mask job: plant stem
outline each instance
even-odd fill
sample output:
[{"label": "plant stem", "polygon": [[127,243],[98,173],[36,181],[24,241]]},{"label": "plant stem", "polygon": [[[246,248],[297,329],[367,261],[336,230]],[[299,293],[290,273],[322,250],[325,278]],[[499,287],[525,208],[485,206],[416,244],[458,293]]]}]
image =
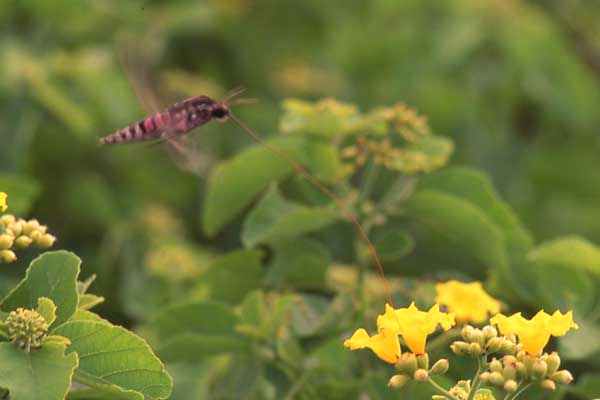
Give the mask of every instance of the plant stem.
[{"label": "plant stem", "polygon": [[[511,400],[515,399],[527,389],[529,388],[529,387],[532,383],[530,382],[523,385],[523,382],[522,381],[519,385],[519,386],[515,392],[507,394],[507,396],[503,399],[506,400]],[[522,384],[523,386],[521,387]]]},{"label": "plant stem", "polygon": [[476,374],[473,379],[469,394],[467,398],[467,400],[473,400],[475,397],[476,393],[478,390],[481,383],[480,380],[480,374],[483,372],[484,366],[486,363],[483,357],[478,357],[477,360],[478,365]]},{"label": "plant stem", "polygon": [[370,162],[365,169],[364,175],[361,181],[358,200],[357,202],[359,206],[363,202],[368,199],[371,195],[378,177],[380,170],[379,166],[371,162]]},{"label": "plant stem", "polygon": [[446,390],[431,378],[428,378],[428,382],[441,394],[442,394],[450,399],[455,400],[460,400],[459,398],[453,395]]}]

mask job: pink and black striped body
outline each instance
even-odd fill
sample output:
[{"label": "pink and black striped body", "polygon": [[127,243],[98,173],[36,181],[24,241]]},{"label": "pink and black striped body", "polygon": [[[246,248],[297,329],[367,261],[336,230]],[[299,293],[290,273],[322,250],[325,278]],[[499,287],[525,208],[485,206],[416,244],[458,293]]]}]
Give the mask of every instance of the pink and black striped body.
[{"label": "pink and black striped body", "polygon": [[196,96],[181,101],[152,116],[139,121],[131,125],[99,139],[100,144],[112,144],[141,141],[154,140],[166,140],[183,135],[213,119],[222,120],[226,119],[229,115],[229,109],[226,102],[216,101],[206,96]]}]

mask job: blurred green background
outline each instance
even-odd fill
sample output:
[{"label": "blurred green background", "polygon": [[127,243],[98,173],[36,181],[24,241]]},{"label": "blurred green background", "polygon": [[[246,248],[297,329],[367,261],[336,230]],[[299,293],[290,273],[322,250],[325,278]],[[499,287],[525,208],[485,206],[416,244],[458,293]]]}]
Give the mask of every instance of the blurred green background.
[{"label": "blurred green background", "polygon": [[[202,178],[179,170],[160,146],[129,145],[101,149],[95,140],[151,113],[149,92],[154,94],[162,107],[187,96],[206,94],[217,98],[238,85],[246,86],[248,96],[258,98],[258,104],[237,106],[236,113],[265,137],[277,133],[283,98],[295,97],[310,101],[331,96],[366,110],[403,101],[427,117],[433,132],[451,138],[456,146],[449,164],[481,169],[537,242],[573,235],[585,237],[592,243],[600,243],[600,24],[600,2],[569,0],[411,1],[383,0],[342,2],[262,0],[83,1],[7,0],[0,2],[0,188],[16,198],[9,211],[41,220],[59,238],[58,247],[74,251],[84,260],[83,275],[98,274],[94,290],[108,299],[98,311],[112,321],[140,328],[164,305],[176,298],[180,283],[163,283],[166,267],[150,255],[157,237],[161,245],[191,246],[195,274],[216,255],[240,247],[240,218],[214,237],[207,237],[201,229],[202,207],[211,166],[253,144],[234,124],[210,124],[195,133],[206,168]],[[200,386],[176,363],[174,398],[187,398],[180,387]],[[32,254],[3,270],[1,286],[6,288],[19,277]],[[329,239],[335,258],[345,262],[343,240]],[[572,364],[581,373],[600,364],[579,359]],[[533,305],[527,301],[502,299],[508,303]],[[485,272],[465,275],[485,280]],[[600,271],[599,257],[589,263]],[[392,270],[402,276],[402,262]],[[210,383],[206,373],[193,372]],[[214,398],[236,398],[224,393]],[[413,256],[409,263],[421,265]]]}]

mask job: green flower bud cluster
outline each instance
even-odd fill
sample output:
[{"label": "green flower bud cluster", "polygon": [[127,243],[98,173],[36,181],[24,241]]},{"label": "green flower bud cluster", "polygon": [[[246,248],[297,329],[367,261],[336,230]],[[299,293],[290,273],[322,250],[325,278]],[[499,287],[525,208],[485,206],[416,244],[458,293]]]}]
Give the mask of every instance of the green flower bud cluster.
[{"label": "green flower bud cluster", "polygon": [[48,329],[48,325],[44,318],[36,310],[24,309],[20,307],[10,313],[5,322],[8,329],[9,337],[10,341],[25,351],[30,352],[31,350],[40,348],[42,344],[42,340],[46,335]]},{"label": "green flower bud cluster", "polygon": [[525,382],[539,382],[541,387],[548,390],[556,390],[556,384],[568,384],[574,379],[568,370],[558,370],[560,363],[560,358],[556,352],[549,354],[545,353],[540,356],[534,357],[527,355],[525,351],[521,350],[516,356],[510,355],[506,355],[500,360],[494,359],[489,365],[489,370],[480,375],[480,379],[485,383],[489,385],[503,388],[507,393],[515,392],[518,388],[520,383]]},{"label": "green flower bud cluster", "polygon": [[517,348],[516,339],[513,335],[507,337],[499,336],[497,330],[493,327],[488,325],[481,329],[479,329],[469,325],[465,325],[461,331],[461,335],[464,341],[455,341],[449,346],[456,355],[475,358],[493,353],[508,354],[514,354]]},{"label": "green flower bud cluster", "polygon": [[425,382],[432,376],[441,375],[447,372],[449,368],[449,363],[447,359],[441,359],[435,362],[430,369],[429,357],[427,353],[423,354],[403,353],[400,357],[399,361],[395,365],[400,374],[392,376],[387,385],[394,388],[399,388],[411,380],[414,380],[418,382]]},{"label": "green flower bud cluster", "polygon": [[27,221],[23,219],[16,219],[13,215],[7,214],[0,217],[0,247],[0,263],[9,263],[15,261],[17,258],[14,250],[20,250],[33,246],[39,248],[47,248],[52,246],[57,239],[47,232],[47,227],[41,224],[35,219]]},{"label": "green flower bud cluster", "polygon": [[[471,389],[470,381],[466,380],[461,380],[453,387],[449,390],[449,394],[460,400],[467,400]],[[448,397],[444,395],[433,395],[431,400],[448,400]]]}]

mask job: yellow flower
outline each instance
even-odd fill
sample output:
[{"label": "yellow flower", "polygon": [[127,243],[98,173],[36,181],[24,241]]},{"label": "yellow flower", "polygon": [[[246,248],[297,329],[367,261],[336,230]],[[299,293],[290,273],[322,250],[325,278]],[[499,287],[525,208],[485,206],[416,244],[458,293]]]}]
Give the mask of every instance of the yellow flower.
[{"label": "yellow flower", "polygon": [[4,213],[7,209],[8,208],[6,200],[7,200],[8,196],[6,193],[2,192],[0,192],[0,210]]},{"label": "yellow flower", "polygon": [[526,352],[532,356],[536,356],[540,354],[548,342],[551,335],[554,336],[564,336],[571,328],[578,329],[578,325],[573,320],[573,312],[569,311],[564,315],[557,311],[552,315],[550,315],[541,310],[530,320],[523,318],[519,312],[508,317],[500,313],[489,320],[491,324],[496,324],[503,335],[508,335],[513,334],[517,335]]},{"label": "yellow flower", "polygon": [[361,349],[366,347],[371,349],[379,357],[386,362],[394,364],[398,361],[401,353],[397,335],[402,335],[407,345],[412,352],[418,354],[423,354],[425,350],[426,339],[428,335],[434,332],[439,323],[445,331],[454,325],[454,313],[447,314],[439,311],[439,305],[435,305],[427,312],[418,310],[413,301],[408,308],[395,309],[387,303],[385,313],[377,317],[378,334],[371,336],[362,328],[357,330],[350,339],[345,341],[344,345],[352,350]]},{"label": "yellow flower", "polygon": [[485,322],[488,317],[488,312],[493,315],[500,312],[500,302],[493,298],[485,292],[480,282],[464,283],[454,280],[443,283],[436,284],[436,295],[435,299],[436,303],[446,305],[448,309],[456,314],[456,321],[461,324],[466,322],[481,323]]}]

